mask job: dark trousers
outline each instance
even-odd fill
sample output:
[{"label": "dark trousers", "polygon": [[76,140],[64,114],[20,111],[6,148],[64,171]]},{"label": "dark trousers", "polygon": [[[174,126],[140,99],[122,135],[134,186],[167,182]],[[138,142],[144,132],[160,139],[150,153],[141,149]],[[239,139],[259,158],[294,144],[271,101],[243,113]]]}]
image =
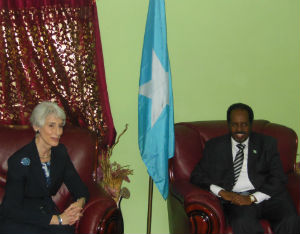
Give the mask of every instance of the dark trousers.
[{"label": "dark trousers", "polygon": [[292,202],[287,193],[279,195],[268,200],[262,202],[258,204],[253,204],[249,206],[239,206],[224,202],[223,205],[225,215],[228,219],[229,223],[231,225],[234,234],[263,234],[264,232],[259,220],[264,219],[268,220],[271,226],[273,233],[278,234],[300,234],[300,219]]},{"label": "dark trousers", "polygon": [[73,234],[75,233],[74,228],[73,226],[63,225],[49,225],[46,227],[42,227],[34,225],[22,223],[15,222],[12,220],[6,219],[2,219],[0,225],[0,234]]}]

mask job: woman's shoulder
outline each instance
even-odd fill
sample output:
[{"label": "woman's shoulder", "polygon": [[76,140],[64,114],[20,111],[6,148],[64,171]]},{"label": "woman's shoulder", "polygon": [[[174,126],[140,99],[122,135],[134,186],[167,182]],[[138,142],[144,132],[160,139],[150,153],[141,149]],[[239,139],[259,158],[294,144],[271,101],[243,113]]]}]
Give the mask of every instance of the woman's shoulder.
[{"label": "woman's shoulder", "polygon": [[10,156],[9,160],[14,160],[19,158],[23,156],[24,158],[24,154],[28,154],[29,157],[30,155],[30,154],[33,150],[33,142],[31,142],[27,144],[18,149],[17,151]]},{"label": "woman's shoulder", "polygon": [[19,149],[8,158],[8,164],[11,165],[28,166],[30,165],[32,158],[33,151],[32,147],[32,142],[30,142]]},{"label": "woman's shoulder", "polygon": [[52,148],[55,150],[60,151],[67,151],[67,150],[66,146],[62,143],[60,143],[56,146]]},{"label": "woman's shoulder", "polygon": [[65,145],[61,143],[58,143],[60,144],[52,148],[52,152],[55,154],[59,154],[61,156],[68,156],[68,154],[67,149]]}]

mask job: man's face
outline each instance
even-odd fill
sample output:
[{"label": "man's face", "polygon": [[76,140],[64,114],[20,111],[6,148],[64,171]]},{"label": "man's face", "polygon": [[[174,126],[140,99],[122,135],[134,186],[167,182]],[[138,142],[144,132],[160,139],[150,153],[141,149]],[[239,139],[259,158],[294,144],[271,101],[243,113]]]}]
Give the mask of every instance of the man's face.
[{"label": "man's face", "polygon": [[249,118],[248,113],[246,110],[236,109],[237,110],[233,110],[230,115],[229,130],[234,140],[240,143],[244,142],[248,138],[251,131],[251,125],[249,121]]}]

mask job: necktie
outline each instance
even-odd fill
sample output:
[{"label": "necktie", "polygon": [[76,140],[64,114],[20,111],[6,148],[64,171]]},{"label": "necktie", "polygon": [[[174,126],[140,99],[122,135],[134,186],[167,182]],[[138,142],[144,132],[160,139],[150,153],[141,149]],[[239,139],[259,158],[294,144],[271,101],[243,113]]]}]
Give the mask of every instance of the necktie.
[{"label": "necktie", "polygon": [[237,146],[239,150],[238,151],[237,153],[233,164],[234,168],[234,184],[236,183],[238,178],[243,164],[244,154],[243,149],[244,151],[245,145],[241,144],[238,144]]}]

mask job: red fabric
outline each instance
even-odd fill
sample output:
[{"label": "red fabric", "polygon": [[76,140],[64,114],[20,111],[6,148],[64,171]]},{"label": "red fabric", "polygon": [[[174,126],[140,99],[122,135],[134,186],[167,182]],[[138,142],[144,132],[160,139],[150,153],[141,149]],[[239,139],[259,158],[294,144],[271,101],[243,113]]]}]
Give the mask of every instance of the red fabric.
[{"label": "red fabric", "polygon": [[0,9],[8,9],[12,10],[21,9],[32,7],[37,8],[46,6],[61,5],[68,5],[72,7],[79,7],[91,5],[95,3],[95,1],[87,0],[1,0],[0,3]]},{"label": "red fabric", "polygon": [[102,146],[110,145],[114,142],[115,131],[110,109],[106,83],[96,4],[94,0],[1,0],[0,5],[0,124],[28,124],[28,119],[32,110],[37,103],[44,100],[56,101],[66,111],[67,121],[74,125],[88,128],[97,133]]},{"label": "red fabric", "polygon": [[[107,88],[105,79],[101,79],[101,77],[105,77],[105,73],[103,57],[102,45],[101,40],[99,26],[98,22],[97,7],[93,7],[94,13],[94,18],[93,16],[95,34],[96,46],[96,67],[99,75],[97,80],[98,82],[98,87],[102,90],[99,90],[99,99],[101,100],[103,109],[101,110],[105,113],[106,119],[108,126],[114,126],[109,103],[108,95],[103,95],[103,93],[107,93]],[[110,144],[112,143],[112,140],[114,140],[116,136],[116,132],[113,128],[113,131],[109,131],[106,136],[108,140],[107,142]]]}]

